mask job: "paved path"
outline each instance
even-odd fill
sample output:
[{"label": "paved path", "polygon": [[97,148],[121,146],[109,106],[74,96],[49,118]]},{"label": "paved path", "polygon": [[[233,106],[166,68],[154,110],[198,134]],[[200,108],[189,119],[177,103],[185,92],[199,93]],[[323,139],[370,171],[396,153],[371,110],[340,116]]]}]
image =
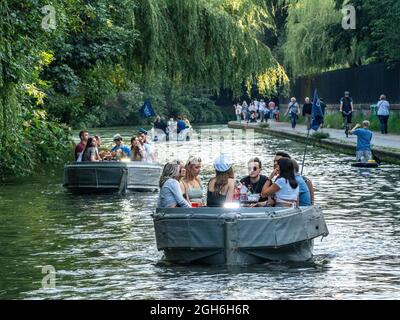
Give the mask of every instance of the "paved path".
[{"label": "paved path", "polygon": [[[377,132],[373,132],[373,137],[372,141],[373,147],[383,147],[392,149],[394,151],[400,152],[400,135],[389,134],[387,135],[383,135]],[[293,130],[290,123],[282,122],[278,122],[268,121],[270,129],[302,135],[307,135],[307,130],[305,125],[297,125],[295,130]],[[323,128],[322,131],[329,133],[331,139],[336,140],[341,143],[350,144],[356,145],[357,140],[357,136],[349,136],[349,138],[346,138],[344,130]],[[253,124],[248,124],[249,127],[256,127],[259,125]],[[232,122],[238,124],[238,122]],[[311,135],[312,133],[315,131],[311,131]]]}]

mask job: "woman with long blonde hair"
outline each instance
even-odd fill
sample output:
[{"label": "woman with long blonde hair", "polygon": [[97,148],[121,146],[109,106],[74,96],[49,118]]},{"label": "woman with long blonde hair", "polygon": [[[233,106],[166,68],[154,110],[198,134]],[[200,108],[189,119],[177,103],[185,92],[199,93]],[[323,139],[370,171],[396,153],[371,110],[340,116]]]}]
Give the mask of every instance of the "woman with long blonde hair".
[{"label": "woman with long blonde hair", "polygon": [[214,168],[216,172],[216,176],[209,181],[207,195],[207,207],[223,207],[225,203],[232,202],[233,198],[235,185],[234,174],[232,167],[233,163],[228,157],[224,155],[220,155],[214,162]]},{"label": "woman with long blonde hair", "polygon": [[164,166],[163,171],[160,178],[159,184],[160,190],[157,207],[162,208],[187,207],[191,207],[190,203],[187,202],[183,197],[182,192],[179,185],[179,181],[185,176],[185,169],[181,161],[174,161],[168,163]]},{"label": "woman with long blonde hair", "polygon": [[190,157],[187,162],[185,167],[186,171],[185,177],[180,181],[180,185],[183,195],[188,202],[195,203],[202,205],[203,201],[203,191],[201,183],[199,176],[201,169],[201,158],[197,157]]}]

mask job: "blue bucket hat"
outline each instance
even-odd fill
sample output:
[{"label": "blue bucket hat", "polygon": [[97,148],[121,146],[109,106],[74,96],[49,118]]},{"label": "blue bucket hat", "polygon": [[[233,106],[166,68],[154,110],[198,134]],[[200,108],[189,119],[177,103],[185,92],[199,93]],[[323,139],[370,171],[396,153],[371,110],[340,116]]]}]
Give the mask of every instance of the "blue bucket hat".
[{"label": "blue bucket hat", "polygon": [[139,134],[143,134],[147,135],[148,133],[145,129],[141,128],[139,128],[138,132]]},{"label": "blue bucket hat", "polygon": [[221,172],[225,172],[229,170],[232,167],[233,163],[231,159],[227,156],[223,154],[222,154],[215,159],[213,164],[216,171]]}]

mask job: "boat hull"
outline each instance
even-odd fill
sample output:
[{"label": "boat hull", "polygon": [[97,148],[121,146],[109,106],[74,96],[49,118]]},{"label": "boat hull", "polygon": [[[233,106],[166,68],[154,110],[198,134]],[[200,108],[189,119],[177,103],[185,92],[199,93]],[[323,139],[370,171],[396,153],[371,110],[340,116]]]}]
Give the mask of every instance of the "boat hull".
[{"label": "boat hull", "polygon": [[328,231],[321,211],[317,206],[307,208],[282,209],[274,208],[243,208],[237,209],[211,208],[185,209],[181,208],[173,209],[158,209],[153,218],[158,249],[164,252],[164,260],[169,262],[186,264],[191,263],[214,265],[243,265],[264,263],[268,261],[306,261],[312,258],[313,252],[313,239],[322,236],[328,236]]},{"label": "boat hull", "polygon": [[351,165],[352,167],[365,168],[378,168],[379,166],[379,164],[375,162],[365,162],[367,163],[361,162],[355,162],[357,163],[352,163]]},{"label": "boat hull", "polygon": [[103,162],[83,162],[64,165],[64,181],[63,186],[72,191],[77,192],[102,192],[113,191],[126,192],[127,190],[144,191],[154,191],[158,190],[158,185],[161,171],[161,167],[156,164],[137,162],[131,162],[105,161]]}]

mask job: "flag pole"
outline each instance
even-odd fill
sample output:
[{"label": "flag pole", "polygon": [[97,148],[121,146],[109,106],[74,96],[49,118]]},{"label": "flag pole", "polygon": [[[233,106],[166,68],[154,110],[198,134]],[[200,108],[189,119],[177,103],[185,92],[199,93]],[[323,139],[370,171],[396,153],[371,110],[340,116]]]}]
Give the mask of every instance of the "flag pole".
[{"label": "flag pole", "polygon": [[307,151],[308,144],[309,140],[310,133],[310,129],[308,129],[308,130],[305,146],[303,158],[302,163],[301,175],[303,175],[303,174],[305,159]]},{"label": "flag pole", "polygon": [[302,164],[301,175],[303,175],[305,160],[308,145],[310,136],[310,130],[312,129],[316,131],[317,131],[322,122],[323,118],[323,115],[320,107],[320,103],[317,89],[315,89],[314,92],[313,98],[312,113],[311,111],[312,117],[310,123],[307,123],[307,129],[308,131],[305,146]]}]

